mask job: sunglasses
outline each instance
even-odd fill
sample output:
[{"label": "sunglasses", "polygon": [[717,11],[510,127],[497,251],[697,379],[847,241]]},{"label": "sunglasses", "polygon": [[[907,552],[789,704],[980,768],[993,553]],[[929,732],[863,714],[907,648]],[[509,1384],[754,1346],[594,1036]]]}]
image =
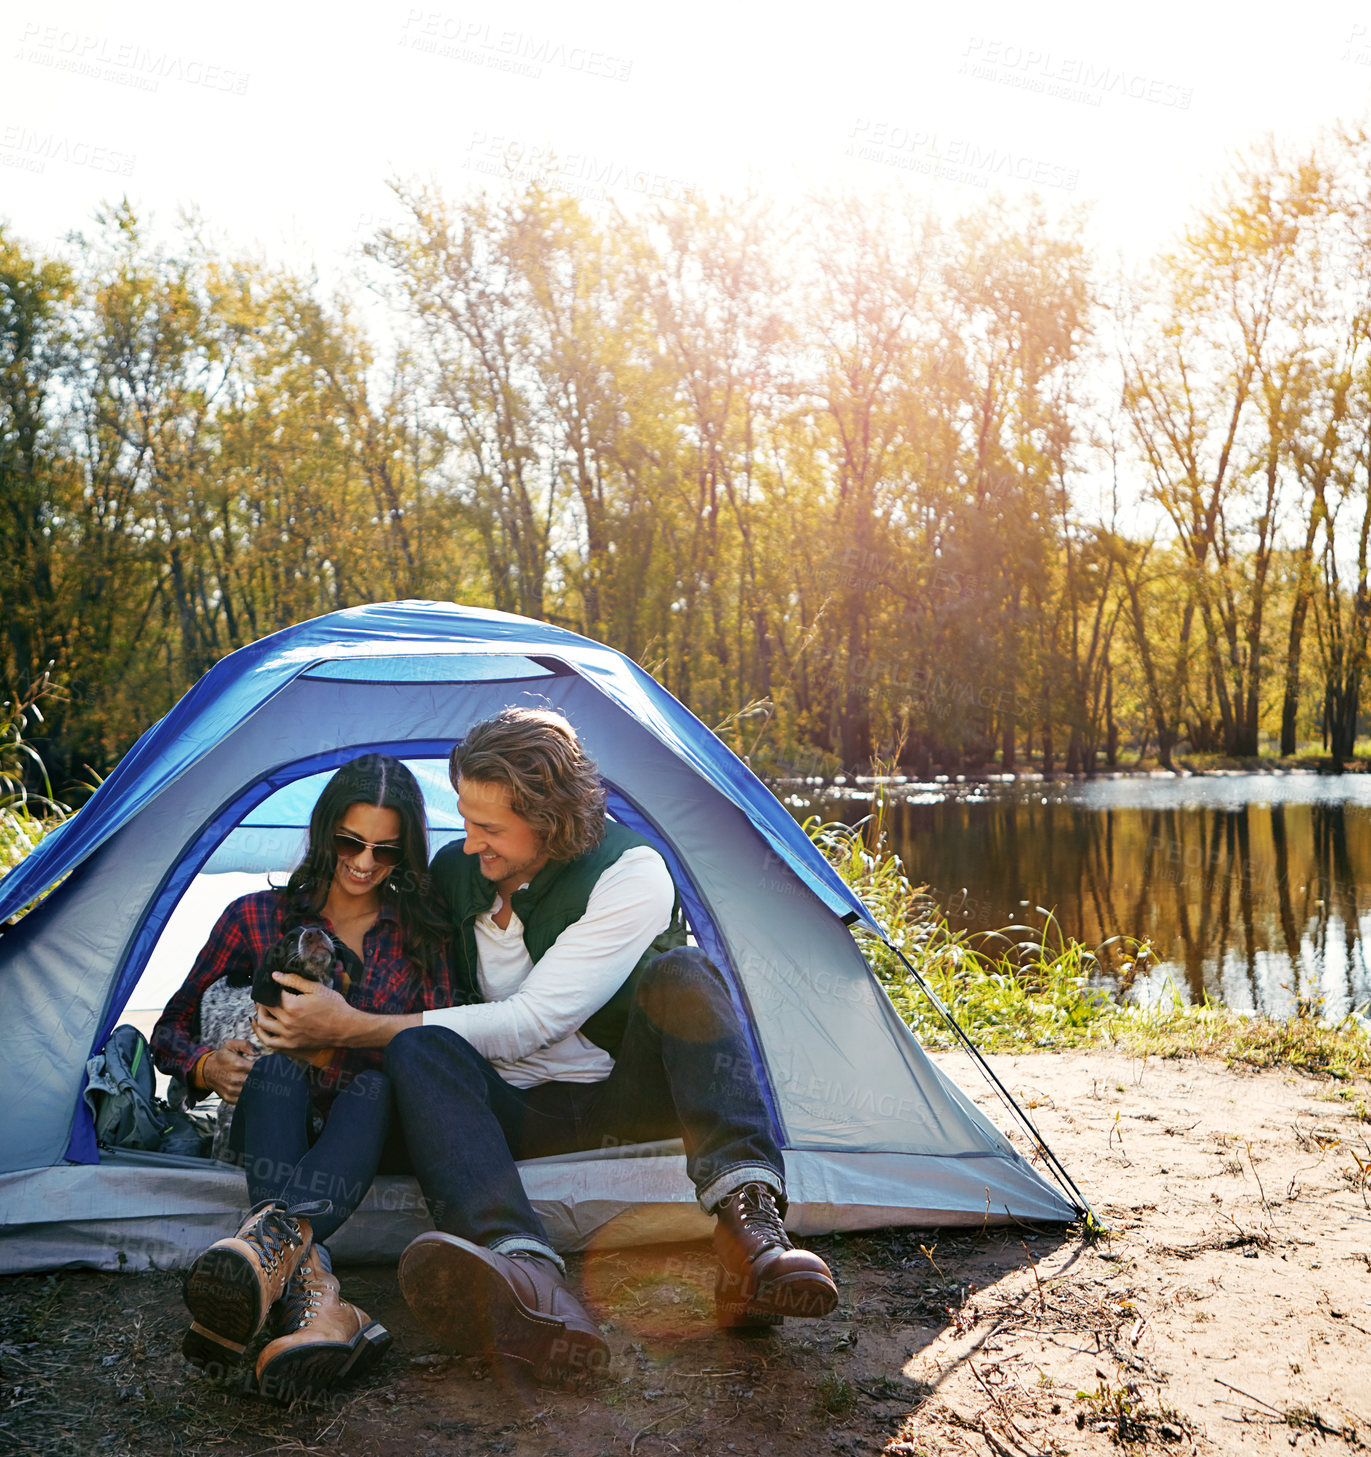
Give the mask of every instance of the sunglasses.
[{"label": "sunglasses", "polygon": [[335,853],[340,857],[349,859],[358,855],[365,849],[371,849],[376,864],[387,869],[399,865],[405,855],[401,846],[393,843],[375,843],[366,841],[350,833],[341,830],[334,833],[332,842]]}]

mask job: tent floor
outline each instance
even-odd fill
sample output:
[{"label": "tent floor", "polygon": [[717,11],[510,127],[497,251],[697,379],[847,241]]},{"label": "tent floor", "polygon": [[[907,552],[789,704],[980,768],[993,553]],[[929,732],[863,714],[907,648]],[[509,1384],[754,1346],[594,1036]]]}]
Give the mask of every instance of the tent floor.
[{"label": "tent floor", "polygon": [[[0,1273],[19,1273],[75,1266],[131,1270],[185,1267],[209,1242],[234,1232],[246,1208],[242,1172],[227,1165],[123,1153],[99,1165],[67,1165],[0,1175]],[[1077,1212],[1044,1185],[1031,1168],[996,1157],[936,1158],[911,1154],[790,1150],[785,1153],[790,1204],[786,1225],[796,1236],[910,1225],[928,1227],[1073,1220]],[[525,1187],[554,1244],[563,1251],[698,1240],[708,1237],[713,1223],[694,1199],[679,1141],[527,1161],[519,1167]],[[340,1262],[395,1260],[410,1240],[432,1226],[415,1180],[404,1176],[380,1176],[357,1212],[329,1243]]]}]

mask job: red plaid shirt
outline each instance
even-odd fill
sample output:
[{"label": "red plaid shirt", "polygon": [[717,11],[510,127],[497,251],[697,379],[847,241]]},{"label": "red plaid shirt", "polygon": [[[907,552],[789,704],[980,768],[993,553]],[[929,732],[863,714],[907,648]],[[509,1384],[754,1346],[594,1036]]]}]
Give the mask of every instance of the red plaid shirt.
[{"label": "red plaid shirt", "polygon": [[[149,1040],[157,1067],[187,1083],[190,1102],[200,1095],[190,1085],[190,1074],[201,1057],[212,1050],[200,1037],[200,1001],[207,987],[234,971],[246,984],[268,949],[291,925],[306,919],[330,926],[326,917],[291,902],[283,891],[268,890],[241,897],[225,909],[182,986],[172,995]],[[350,1004],[370,1013],[406,1013],[451,1006],[455,999],[447,950],[434,959],[431,975],[425,979],[405,953],[394,901],[383,898],[377,918],[363,938],[363,976],[354,980],[346,995]],[[322,1109],[349,1079],[367,1068],[381,1068],[381,1049],[338,1049],[326,1065],[314,1071],[315,1101]]]}]

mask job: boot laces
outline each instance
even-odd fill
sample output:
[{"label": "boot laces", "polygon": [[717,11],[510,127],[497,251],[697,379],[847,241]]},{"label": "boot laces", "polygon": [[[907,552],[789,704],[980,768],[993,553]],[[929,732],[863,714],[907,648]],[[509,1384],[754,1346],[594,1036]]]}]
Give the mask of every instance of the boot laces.
[{"label": "boot laces", "polygon": [[772,1193],[766,1186],[759,1184],[745,1185],[737,1196],[737,1211],[746,1229],[762,1237],[768,1242],[791,1248],[790,1243]]},{"label": "boot laces", "polygon": [[298,1247],[304,1243],[303,1234],[296,1219],[279,1206],[264,1208],[253,1227],[242,1237],[258,1250],[265,1267],[269,1272],[274,1270],[289,1248]]},{"label": "boot laces", "polygon": [[299,1269],[287,1284],[282,1300],[283,1312],[281,1325],[283,1332],[290,1333],[302,1328],[311,1322],[322,1303],[322,1267],[316,1269],[312,1256]]}]

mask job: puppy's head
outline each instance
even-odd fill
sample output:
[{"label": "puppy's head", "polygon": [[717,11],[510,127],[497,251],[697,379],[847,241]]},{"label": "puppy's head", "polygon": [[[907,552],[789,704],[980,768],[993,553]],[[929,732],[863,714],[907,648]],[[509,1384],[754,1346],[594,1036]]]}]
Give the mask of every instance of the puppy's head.
[{"label": "puppy's head", "polygon": [[277,955],[277,963],[272,969],[296,974],[317,982],[328,982],[338,956],[333,939],[322,926],[310,925],[292,930],[281,937],[272,949]]},{"label": "puppy's head", "polygon": [[269,946],[255,972],[252,983],[254,1001],[270,1006],[278,1005],[282,988],[273,978],[273,972],[292,973],[320,983],[329,983],[339,955],[335,941],[322,926],[306,925],[287,932]]}]

